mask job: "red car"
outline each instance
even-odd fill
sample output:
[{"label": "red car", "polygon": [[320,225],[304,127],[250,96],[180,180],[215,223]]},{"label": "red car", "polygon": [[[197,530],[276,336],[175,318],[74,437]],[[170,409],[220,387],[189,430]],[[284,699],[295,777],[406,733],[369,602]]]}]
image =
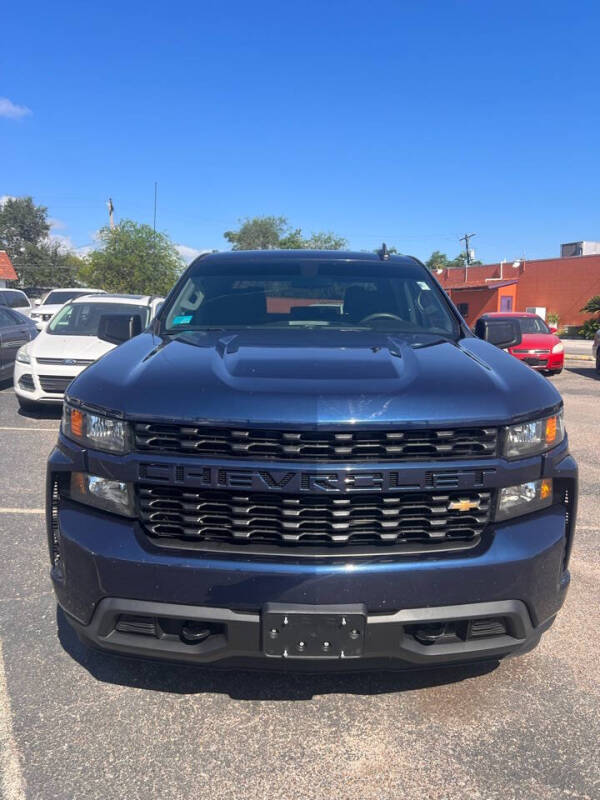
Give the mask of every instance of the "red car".
[{"label": "red car", "polygon": [[482,315],[482,318],[509,319],[517,320],[521,330],[522,342],[518,345],[507,349],[511,354],[533,368],[551,374],[558,374],[562,371],[564,364],[564,347],[556,332],[556,328],[548,325],[542,318],[535,314],[523,312],[495,312]]}]

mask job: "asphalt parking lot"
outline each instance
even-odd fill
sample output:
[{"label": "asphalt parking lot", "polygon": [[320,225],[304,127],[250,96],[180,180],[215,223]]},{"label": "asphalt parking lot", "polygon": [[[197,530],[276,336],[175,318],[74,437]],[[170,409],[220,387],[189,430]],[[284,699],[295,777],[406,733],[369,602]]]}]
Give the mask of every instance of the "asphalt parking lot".
[{"label": "asphalt parking lot", "polygon": [[3,797],[8,798],[166,798],[368,798],[406,800],[413,798],[600,798],[600,597],[599,418],[600,382],[588,362],[575,363],[553,380],[564,396],[570,445],[580,465],[581,487],[578,532],[571,565],[572,584],[565,608],[536,651],[500,665],[406,673],[315,676],[249,673],[221,673],[121,659],[85,651],[57,614],[50,586],[43,515],[45,460],[56,439],[59,413],[30,416],[20,415],[11,386],[0,390],[0,741]]}]

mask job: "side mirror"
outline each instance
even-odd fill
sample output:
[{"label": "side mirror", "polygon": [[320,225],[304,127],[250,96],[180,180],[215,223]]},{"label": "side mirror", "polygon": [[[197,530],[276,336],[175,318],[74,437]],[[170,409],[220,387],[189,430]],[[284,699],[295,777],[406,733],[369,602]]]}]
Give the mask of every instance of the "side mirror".
[{"label": "side mirror", "polygon": [[105,341],[118,345],[138,335],[142,330],[141,317],[136,314],[132,315],[118,314],[107,314],[100,317],[98,332],[98,338]]},{"label": "side mirror", "polygon": [[488,319],[481,318],[476,322],[475,331],[476,336],[489,342],[499,348],[504,349],[520,344],[522,340],[520,328],[516,320],[506,320],[490,318]]},{"label": "side mirror", "polygon": [[40,298],[36,298],[34,301],[34,305],[37,306],[41,305],[41,300]]},{"label": "side mirror", "polygon": [[552,325],[549,326],[550,331],[552,334],[556,334],[558,330],[558,329],[556,326]]}]

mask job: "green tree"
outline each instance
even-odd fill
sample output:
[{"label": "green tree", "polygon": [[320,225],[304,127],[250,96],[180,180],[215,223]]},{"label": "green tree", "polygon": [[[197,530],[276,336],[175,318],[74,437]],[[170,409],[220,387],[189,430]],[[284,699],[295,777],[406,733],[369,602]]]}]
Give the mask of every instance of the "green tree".
[{"label": "green tree", "polygon": [[59,287],[73,284],[83,262],[77,256],[67,251],[57,242],[49,238],[50,224],[47,218],[47,208],[34,203],[32,197],[8,198],[0,208],[0,249],[6,250],[17,272],[19,285],[26,286]]},{"label": "green tree", "polygon": [[581,310],[592,314],[600,312],[600,295],[595,295],[587,301],[587,303],[583,306]]},{"label": "green tree", "polygon": [[[436,250],[431,255],[425,264],[431,271],[440,269],[465,267],[466,263],[466,254],[464,251],[460,253],[453,259],[449,259],[446,254]],[[475,260],[471,262],[470,266],[474,266],[481,265],[482,261]]]},{"label": "green tree", "polygon": [[123,219],[115,228],[105,227],[101,229],[98,236],[101,246],[87,256],[84,267],[80,273],[81,279],[93,287],[119,293],[139,293],[165,295],[171,288],[181,273],[185,265],[174,245],[166,234],[153,231],[150,226]]},{"label": "green tree", "polygon": [[347,247],[347,240],[331,232],[316,232],[307,237],[303,235],[301,228],[292,228],[286,217],[263,216],[240,220],[239,230],[225,231],[224,236],[232,245],[232,250],[275,249],[313,249],[336,250]]},{"label": "green tree", "polygon": [[426,267],[431,271],[439,269],[443,269],[447,268],[449,264],[449,260],[446,254],[436,250],[432,253],[430,257],[425,263]]}]

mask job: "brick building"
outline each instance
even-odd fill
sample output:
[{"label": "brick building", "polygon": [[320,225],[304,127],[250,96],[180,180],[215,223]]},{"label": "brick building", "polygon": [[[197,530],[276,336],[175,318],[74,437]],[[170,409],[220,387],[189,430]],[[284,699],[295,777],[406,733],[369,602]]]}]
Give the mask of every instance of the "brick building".
[{"label": "brick building", "polygon": [[480,315],[487,312],[504,311],[524,311],[528,308],[546,309],[543,315],[558,314],[560,327],[579,326],[591,315],[579,310],[591,297],[600,294],[600,254],[509,262],[461,268],[445,269],[435,275],[459,309],[469,324],[473,324]]},{"label": "brick building", "polygon": [[17,280],[17,275],[10,259],[6,251],[0,250],[0,288],[5,288],[7,281]]}]

